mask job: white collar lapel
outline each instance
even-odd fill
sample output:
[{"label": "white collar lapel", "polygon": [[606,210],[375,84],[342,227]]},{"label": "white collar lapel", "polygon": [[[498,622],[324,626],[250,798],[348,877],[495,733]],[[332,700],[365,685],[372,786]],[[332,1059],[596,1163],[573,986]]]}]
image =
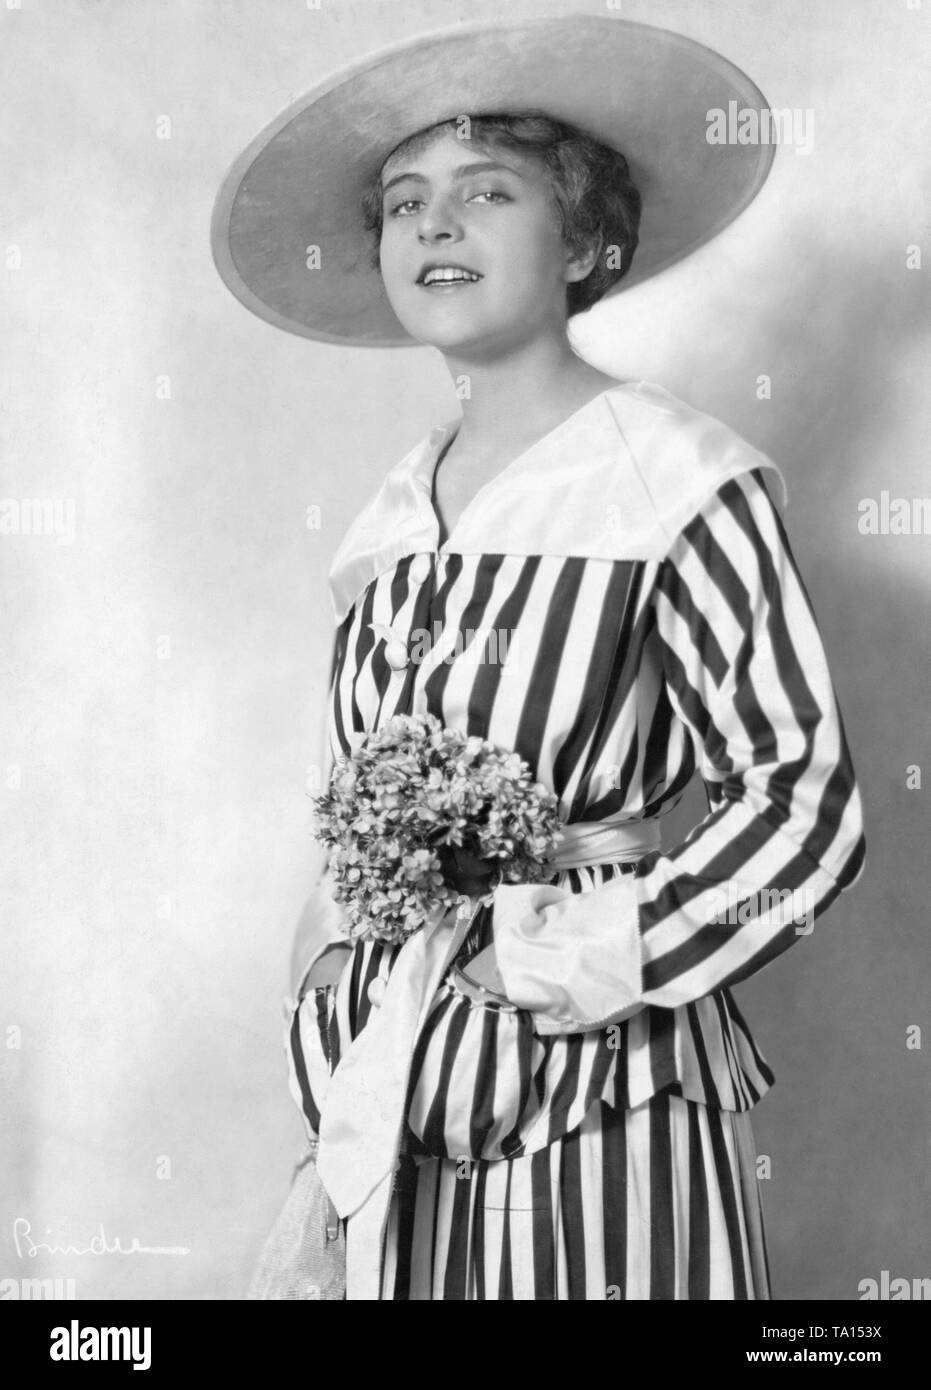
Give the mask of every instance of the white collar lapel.
[{"label": "white collar lapel", "polygon": [[679,531],[723,482],[753,468],[769,470],[780,510],[788,504],[784,477],[776,465],[721,422],[691,408],[657,385],[640,383],[615,387],[592,400],[518,457],[475,495],[442,547],[436,546],[440,528],[431,501],[433,475],[442,445],[458,422],[435,428],[389,472],[374,498],[352,523],[333,560],[328,579],[338,624],[373,580],[413,553],[542,555],[614,560],[662,560]]}]

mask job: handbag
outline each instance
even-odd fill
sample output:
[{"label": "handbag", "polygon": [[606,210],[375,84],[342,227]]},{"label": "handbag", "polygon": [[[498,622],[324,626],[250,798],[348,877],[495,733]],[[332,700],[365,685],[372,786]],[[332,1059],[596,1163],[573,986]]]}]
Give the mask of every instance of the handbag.
[{"label": "handbag", "polygon": [[343,1300],[346,1295],[346,1258],[344,1226],[324,1189],[316,1168],[317,1142],[315,1138],[295,1167],[290,1190],[280,1213],[265,1241],[246,1293],[246,1300]]}]

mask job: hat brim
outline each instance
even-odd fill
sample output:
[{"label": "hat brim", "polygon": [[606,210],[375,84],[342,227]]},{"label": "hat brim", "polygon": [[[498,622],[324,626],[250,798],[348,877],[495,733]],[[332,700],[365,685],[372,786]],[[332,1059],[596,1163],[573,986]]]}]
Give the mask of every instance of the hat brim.
[{"label": "hat brim", "polygon": [[768,103],[750,78],[721,54],[677,33],[620,19],[580,16],[461,27],[395,45],[330,78],[283,111],[235,161],[221,185],[211,221],[215,265],[232,293],[259,317],[294,334],[333,343],[381,347],[415,345],[391,309],[378,271],[371,264],[373,245],[362,219],[361,195],[392,149],[413,132],[462,115],[538,110],[580,127],[624,153],[644,200],[639,243],[630,271],[611,293],[628,289],[677,262],[721,232],[753,199],[768,175],[775,149],[770,143],[712,143],[708,139],[710,112],[763,111]]}]

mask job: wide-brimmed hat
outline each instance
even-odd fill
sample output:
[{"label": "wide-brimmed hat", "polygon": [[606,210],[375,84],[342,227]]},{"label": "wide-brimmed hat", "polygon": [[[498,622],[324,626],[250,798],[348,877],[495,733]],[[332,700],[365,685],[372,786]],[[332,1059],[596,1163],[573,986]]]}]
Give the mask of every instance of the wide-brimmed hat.
[{"label": "wide-brimmed hat", "polygon": [[741,113],[765,111],[767,101],[749,77],[719,53],[669,30],[610,17],[578,16],[462,26],[394,45],[329,78],[282,112],[236,160],[222,183],[212,217],[214,260],[227,286],[251,311],[280,328],[306,337],[350,345],[413,345],[387,300],[380,274],[372,265],[373,239],[363,220],[362,195],[390,152],[413,132],[462,116],[540,111],[582,129],[625,154],[643,199],[640,241],[631,269],[610,293],[630,288],[678,261],[719,233],[749,204],[767,177],[774,153],[772,143],[738,143],[734,131],[753,131],[755,119]]}]

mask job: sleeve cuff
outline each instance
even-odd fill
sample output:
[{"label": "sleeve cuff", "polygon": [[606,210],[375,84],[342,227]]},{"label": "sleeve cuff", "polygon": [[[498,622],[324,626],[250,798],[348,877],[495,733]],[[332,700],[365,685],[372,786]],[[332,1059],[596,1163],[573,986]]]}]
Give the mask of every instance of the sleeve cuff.
[{"label": "sleeve cuff", "polygon": [[642,955],[637,897],[632,875],[624,875],[589,892],[571,893],[550,885],[521,884],[500,886],[494,894],[493,913],[495,955],[509,1001],[534,1015],[536,1031],[542,1035],[585,1031],[629,1018],[643,1008]]}]

